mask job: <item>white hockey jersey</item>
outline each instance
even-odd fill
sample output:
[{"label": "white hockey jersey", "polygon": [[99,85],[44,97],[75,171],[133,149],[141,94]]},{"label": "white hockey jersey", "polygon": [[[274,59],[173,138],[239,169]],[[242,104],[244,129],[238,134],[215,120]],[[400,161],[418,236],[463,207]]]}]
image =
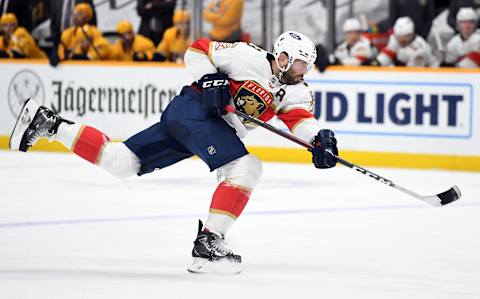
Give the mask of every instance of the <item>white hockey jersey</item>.
[{"label": "white hockey jersey", "polygon": [[460,34],[455,35],[448,43],[446,51],[445,62],[449,63],[454,64],[458,67],[465,68],[478,68],[480,65],[480,31],[478,30],[465,40]]},{"label": "white hockey jersey", "polygon": [[[288,85],[280,83],[277,77],[273,75],[266,51],[254,45],[241,42],[233,43],[217,42],[206,39],[200,39],[193,43],[184,56],[186,66],[195,81],[199,80],[205,74],[220,72],[227,74],[230,79],[230,88],[236,109],[263,121],[268,121],[275,115],[284,122],[293,134],[305,141],[310,142],[319,130],[317,123],[312,114],[313,106],[313,98],[309,87],[304,82],[294,85]],[[238,118],[235,114],[229,113],[223,117],[237,131],[237,135],[242,138],[246,135],[248,129],[255,127],[251,124]]]},{"label": "white hockey jersey", "polygon": [[394,35],[391,35],[387,45],[380,53],[377,57],[377,61],[383,66],[390,66],[399,65],[423,67],[426,66],[438,66],[438,62],[432,53],[431,47],[428,44],[422,37],[417,35],[410,44],[405,47],[401,47]]},{"label": "white hockey jersey", "polygon": [[371,44],[369,38],[361,37],[358,42],[351,47],[348,46],[347,42],[343,42],[335,49],[334,56],[339,60],[342,65],[347,65],[358,66],[368,59],[372,59],[374,55]]}]

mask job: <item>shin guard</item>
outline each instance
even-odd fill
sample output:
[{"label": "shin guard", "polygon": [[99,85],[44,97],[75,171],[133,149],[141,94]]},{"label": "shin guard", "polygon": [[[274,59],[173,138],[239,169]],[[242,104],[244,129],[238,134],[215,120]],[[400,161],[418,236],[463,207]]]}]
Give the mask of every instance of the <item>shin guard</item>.
[{"label": "shin guard", "polygon": [[213,195],[212,201],[210,207],[210,212],[213,213],[223,214],[235,219],[241,214],[247,203],[250,197],[251,191],[232,185],[226,181],[222,181],[219,185]]},{"label": "shin guard", "polygon": [[72,146],[72,151],[79,156],[88,161],[94,164],[98,164],[100,160],[103,149],[106,143],[110,141],[108,137],[104,134],[98,130],[92,127],[88,126],[83,126],[78,133],[77,137]]}]

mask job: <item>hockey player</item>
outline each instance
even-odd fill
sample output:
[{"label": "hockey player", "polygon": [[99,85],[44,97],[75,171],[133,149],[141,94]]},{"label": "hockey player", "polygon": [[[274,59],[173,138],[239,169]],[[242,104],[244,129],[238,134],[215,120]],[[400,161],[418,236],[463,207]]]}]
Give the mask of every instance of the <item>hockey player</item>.
[{"label": "hockey player", "polygon": [[134,33],[132,24],[128,21],[124,20],[117,23],[116,30],[120,37],[110,48],[109,59],[113,60],[124,61],[146,61],[152,59],[155,48],[153,42],[149,39],[139,34]]},{"label": "hockey player", "polygon": [[158,45],[153,60],[158,61],[165,61],[165,60],[174,62],[183,63],[183,58],[186,51],[191,44],[190,33],[190,13],[186,10],[176,10],[173,18],[174,26],[166,30],[161,41]]},{"label": "hockey player", "polygon": [[445,62],[441,65],[448,66],[454,66],[462,68],[478,68],[480,65],[480,31],[476,29],[478,16],[474,10],[470,7],[460,8],[457,14],[457,27],[460,32],[456,35],[448,42],[446,51]]},{"label": "hockey player", "polygon": [[99,60],[108,58],[110,46],[107,40],[103,36],[101,32],[93,25],[87,24],[93,18],[93,8],[87,3],[79,3],[74,7],[73,21],[74,25],[62,32],[60,43],[58,50],[58,56],[60,60]]},{"label": "hockey player", "polygon": [[309,38],[300,33],[290,31],[282,34],[276,40],[272,54],[252,44],[216,42],[205,39],[197,40],[186,52],[185,63],[195,82],[189,86],[185,86],[164,111],[159,122],[129,138],[123,143],[113,142],[103,133],[92,127],[72,122],[61,117],[46,107],[40,107],[31,100],[27,101],[21,111],[10,140],[10,149],[25,151],[40,138],[45,137],[58,141],[79,156],[120,178],[141,175],[169,166],[186,158],[196,155],[206,163],[211,171],[218,170],[218,178],[223,178],[212,196],[209,214],[204,226],[200,220],[198,234],[192,251],[193,263],[188,269],[192,272],[207,272],[221,264],[226,264],[232,272],[237,272],[242,258],[224,245],[224,237],[246,205],[262,173],[262,165],[258,158],[248,153],[240,138],[245,136],[250,126],[232,113],[227,114],[224,108],[228,104],[232,104],[239,110],[264,121],[269,120],[275,115],[285,123],[294,135],[313,144],[312,161],[317,168],[330,168],[336,165],[336,159],[331,153],[338,154],[334,133],[327,129],[320,130],[311,112],[312,104],[311,92],[302,78],[312,67],[316,57],[315,47]]},{"label": "hockey player", "polygon": [[34,39],[24,27],[19,27],[16,16],[12,13],[5,13],[0,19],[0,25],[3,29],[3,35],[0,35],[0,57],[5,58],[33,58],[46,59],[47,57],[45,53],[37,46]]},{"label": "hockey player", "polygon": [[362,36],[362,28],[360,22],[355,18],[351,18],[346,20],[343,26],[343,30],[345,34],[345,41],[337,47],[334,53],[334,64],[349,65],[355,66],[364,65],[369,65],[374,57],[370,40]]},{"label": "hockey player", "polygon": [[414,22],[408,17],[401,17],[394,23],[393,33],[390,37],[387,45],[377,57],[378,63],[383,66],[414,66],[418,67],[431,66],[438,66],[438,63],[433,55],[430,47],[424,39],[414,33]]}]

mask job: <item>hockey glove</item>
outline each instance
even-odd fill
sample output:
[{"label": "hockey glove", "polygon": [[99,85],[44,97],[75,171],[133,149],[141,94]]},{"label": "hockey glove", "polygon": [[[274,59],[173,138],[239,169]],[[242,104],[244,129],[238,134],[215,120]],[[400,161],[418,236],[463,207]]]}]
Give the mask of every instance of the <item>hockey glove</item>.
[{"label": "hockey glove", "polygon": [[10,55],[8,54],[9,53],[3,50],[0,50],[0,58],[10,58]]},{"label": "hockey glove", "polygon": [[143,52],[134,52],[132,55],[132,60],[135,61],[147,61],[148,59],[147,55]]},{"label": "hockey glove", "polygon": [[13,58],[25,58],[27,57],[23,54],[15,50],[12,50]]},{"label": "hockey glove", "polygon": [[331,168],[335,166],[337,162],[336,158],[327,151],[331,151],[334,155],[338,155],[338,150],[336,145],[337,141],[334,134],[331,130],[325,129],[321,129],[317,134],[314,139],[313,144],[314,148],[312,150],[312,161],[316,168],[324,169],[327,168]]},{"label": "hockey glove", "polygon": [[166,61],[166,57],[161,54],[162,53],[154,52],[152,59],[152,61],[156,61],[161,62]]},{"label": "hockey glove", "polygon": [[214,73],[205,75],[197,82],[202,91],[202,107],[212,116],[220,116],[226,114],[225,106],[229,104],[232,96],[231,95],[229,85],[229,80],[227,75],[222,73]]},{"label": "hockey glove", "polygon": [[74,54],[71,59],[74,60],[90,60],[87,54]]}]

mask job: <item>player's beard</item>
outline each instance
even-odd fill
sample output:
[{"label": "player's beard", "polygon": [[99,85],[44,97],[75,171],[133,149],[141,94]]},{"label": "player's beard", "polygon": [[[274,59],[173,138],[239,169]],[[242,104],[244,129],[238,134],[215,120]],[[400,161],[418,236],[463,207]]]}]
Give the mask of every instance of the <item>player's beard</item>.
[{"label": "player's beard", "polygon": [[281,82],[288,85],[294,85],[299,83],[303,81],[303,76],[299,77],[301,76],[297,77],[297,78],[292,75],[293,73],[292,69],[287,70],[289,71],[283,72],[281,79]]}]

